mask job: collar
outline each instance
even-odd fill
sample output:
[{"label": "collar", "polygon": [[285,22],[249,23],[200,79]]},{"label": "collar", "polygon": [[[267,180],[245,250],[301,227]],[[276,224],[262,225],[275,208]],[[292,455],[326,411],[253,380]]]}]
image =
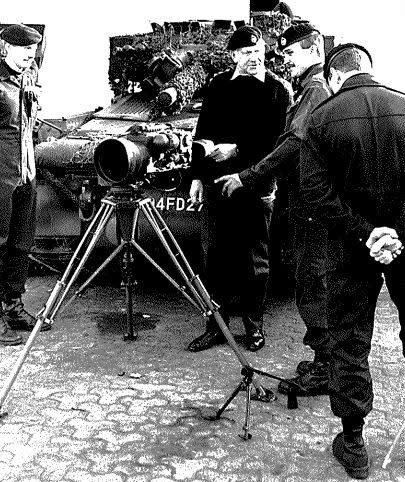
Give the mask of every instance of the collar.
[{"label": "collar", "polygon": [[358,73],[348,78],[343,84],[339,91],[347,90],[353,88],[363,86],[380,86],[381,84],[375,80],[371,74],[367,73]]},{"label": "collar", "polygon": [[7,63],[4,59],[0,61],[0,80],[3,81],[11,79],[20,79],[22,74],[13,70]]},{"label": "collar", "polygon": [[312,77],[321,73],[323,74],[323,64],[321,63],[317,63],[319,64],[315,64],[310,67],[305,71],[301,75],[297,80],[297,83],[300,89],[304,89],[307,84],[311,81]]},{"label": "collar", "polygon": [[8,66],[4,60],[1,60],[0,63],[0,80],[3,81],[9,79],[11,76],[12,75],[10,70]]},{"label": "collar", "polygon": [[253,76],[246,74],[241,74],[238,68],[239,67],[236,67],[234,72],[232,76],[231,75],[231,80],[233,80],[239,76],[253,77],[258,79],[259,81],[264,82],[265,82],[265,78],[266,72],[265,68],[264,68],[257,74]]}]

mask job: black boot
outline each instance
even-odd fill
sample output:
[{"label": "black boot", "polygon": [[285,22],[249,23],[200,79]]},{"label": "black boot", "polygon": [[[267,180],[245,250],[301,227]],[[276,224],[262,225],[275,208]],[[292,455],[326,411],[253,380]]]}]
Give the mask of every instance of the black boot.
[{"label": "black boot", "polygon": [[263,328],[263,319],[258,317],[244,316],[243,315],[242,319],[246,332],[246,346],[249,351],[255,352],[261,349],[265,344],[265,334]]},{"label": "black boot", "polygon": [[[206,350],[214,346],[225,343],[226,339],[219,327],[212,314],[208,319],[206,331],[201,335],[194,339],[187,347],[188,351],[195,352]],[[222,314],[221,315],[226,325],[229,326],[230,321],[229,316]]]},{"label": "black boot", "polygon": [[343,432],[339,433],[335,438],[332,445],[332,450],[333,454],[338,461],[345,469],[349,476],[356,479],[366,479],[369,474],[369,459],[362,435],[362,428],[364,424],[363,418],[359,417],[346,417],[342,419],[343,428]]},{"label": "black boot", "polygon": [[292,382],[299,386],[292,385],[284,381],[281,381],[278,386],[278,391],[281,393],[286,394],[294,392],[298,396],[311,396],[324,395],[328,394],[329,371],[329,367],[327,363],[318,362],[313,364],[309,371],[303,375],[298,376],[287,380]]},{"label": "black boot", "polygon": [[21,336],[12,332],[9,327],[7,323],[6,318],[4,314],[0,308],[0,344],[7,345],[17,345],[22,344],[23,340]]},{"label": "black boot", "polygon": [[[7,323],[12,330],[32,331],[35,326],[36,322],[36,318],[27,312],[24,308],[21,298],[17,298],[13,299],[10,299],[3,303],[3,307],[5,319]],[[51,324],[44,322],[41,327],[41,331],[47,331],[51,329]]]},{"label": "black boot", "polygon": [[322,352],[316,351],[314,357],[314,361],[304,360],[300,362],[299,362],[296,368],[296,371],[297,375],[304,375],[310,371],[314,366],[316,364],[320,362],[323,363],[328,363],[330,355]]}]

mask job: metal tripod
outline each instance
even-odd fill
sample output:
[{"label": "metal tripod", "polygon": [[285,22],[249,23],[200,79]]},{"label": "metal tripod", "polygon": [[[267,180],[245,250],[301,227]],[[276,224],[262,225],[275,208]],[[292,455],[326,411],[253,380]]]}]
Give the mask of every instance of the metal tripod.
[{"label": "metal tripod", "polygon": [[[134,340],[138,336],[134,334],[132,298],[134,254],[139,252],[175,287],[179,290],[186,299],[201,312],[204,317],[213,316],[226,339],[242,366],[243,379],[226,403],[217,413],[215,418],[219,418],[232,399],[244,388],[246,389],[246,412],[243,439],[250,438],[249,425],[251,394],[251,385],[256,389],[255,399],[266,402],[274,400],[274,393],[270,390],[263,388],[254,377],[255,373],[280,380],[283,379],[255,369],[251,366],[237,344],[219,312],[219,306],[211,298],[199,277],[195,274],[176,240],[150,198],[145,198],[136,186],[129,185],[125,187],[113,187],[102,200],[100,207],[77,247],[62,277],[57,282],[43,308],[37,315],[37,322],[18,359],[0,393],[0,410],[24,362],[43,323],[53,323],[70,289],[77,278],[114,212],[116,213],[121,239],[120,244],[112,253],[78,289],[62,308],[66,309],[76,297],[81,295],[94,278],[119,254],[123,252],[123,282],[126,293],[127,332],[123,339]],[[138,243],[136,238],[140,211],[142,212],[168,254],[181,277],[185,285],[178,284]]]}]

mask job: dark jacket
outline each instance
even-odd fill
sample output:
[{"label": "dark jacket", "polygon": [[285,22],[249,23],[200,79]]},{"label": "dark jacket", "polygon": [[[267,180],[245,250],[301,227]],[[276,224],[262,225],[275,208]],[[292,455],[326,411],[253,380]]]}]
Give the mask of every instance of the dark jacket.
[{"label": "dark jacket", "polygon": [[15,186],[26,181],[28,168],[31,164],[31,171],[35,167],[32,134],[38,106],[36,99],[24,94],[25,86],[35,85],[37,78],[37,69],[36,64],[22,74],[15,74],[6,64],[3,59],[0,63],[0,183]]},{"label": "dark jacket", "polygon": [[359,74],[347,79],[339,92],[314,110],[301,149],[301,185],[304,198],[311,208],[312,217],[328,225],[331,236],[335,238],[347,238],[352,242],[363,245],[374,227],[387,226],[396,229],[401,239],[405,242],[405,94],[391,89],[378,83],[368,74]]},{"label": "dark jacket", "polygon": [[232,143],[237,145],[239,153],[237,158],[227,160],[216,164],[214,172],[207,173],[208,163],[203,162],[198,164],[192,159],[192,169],[193,177],[208,180],[224,174],[237,172],[246,168],[259,161],[263,156],[274,148],[277,139],[284,130],[287,109],[290,103],[291,97],[284,83],[268,72],[263,83],[255,77],[247,76],[241,76],[231,79],[234,72],[230,70],[216,75],[209,84],[197,125],[194,140],[208,139],[216,143]]},{"label": "dark jacket", "polygon": [[330,96],[331,92],[323,76],[323,66],[320,64],[316,64],[306,71],[299,81],[298,88],[293,105],[289,109],[287,113],[287,118],[285,131],[278,141],[276,149],[270,153],[258,163],[240,173],[240,178],[244,186],[249,189],[255,190],[271,182],[276,177],[292,175],[289,181],[291,194],[298,192],[299,180],[299,176],[297,172],[301,140],[305,135],[308,119],[313,109]]}]

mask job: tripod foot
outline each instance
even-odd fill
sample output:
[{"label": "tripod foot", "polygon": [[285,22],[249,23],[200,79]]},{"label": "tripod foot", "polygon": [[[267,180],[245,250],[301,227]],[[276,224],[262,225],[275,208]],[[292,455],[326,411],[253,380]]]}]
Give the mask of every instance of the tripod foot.
[{"label": "tripod foot", "polygon": [[221,415],[220,413],[218,416],[218,410],[217,410],[213,408],[208,408],[203,410],[202,409],[201,415],[203,419],[211,421],[218,420],[220,419]]},{"label": "tripod foot", "polygon": [[138,336],[134,334],[129,333],[125,333],[123,336],[123,340],[126,341],[133,341],[137,340]]},{"label": "tripod foot", "polygon": [[253,439],[252,438],[252,434],[250,433],[246,433],[242,434],[238,434],[238,435],[241,439],[245,440],[245,441]]},{"label": "tripod foot", "polygon": [[275,401],[277,398],[276,394],[271,390],[262,386],[261,385],[260,390],[260,392],[257,388],[256,391],[252,393],[251,398],[251,399],[255,401],[259,401],[265,403],[269,403]]},{"label": "tripod foot", "polygon": [[[8,412],[4,411],[6,412],[1,412],[0,414],[0,421],[7,416],[8,416]],[[0,410],[1,411],[1,407]]]},{"label": "tripod foot", "polygon": [[296,393],[292,392],[289,392],[287,395],[287,408],[290,409],[297,409],[298,407],[298,402]]}]

